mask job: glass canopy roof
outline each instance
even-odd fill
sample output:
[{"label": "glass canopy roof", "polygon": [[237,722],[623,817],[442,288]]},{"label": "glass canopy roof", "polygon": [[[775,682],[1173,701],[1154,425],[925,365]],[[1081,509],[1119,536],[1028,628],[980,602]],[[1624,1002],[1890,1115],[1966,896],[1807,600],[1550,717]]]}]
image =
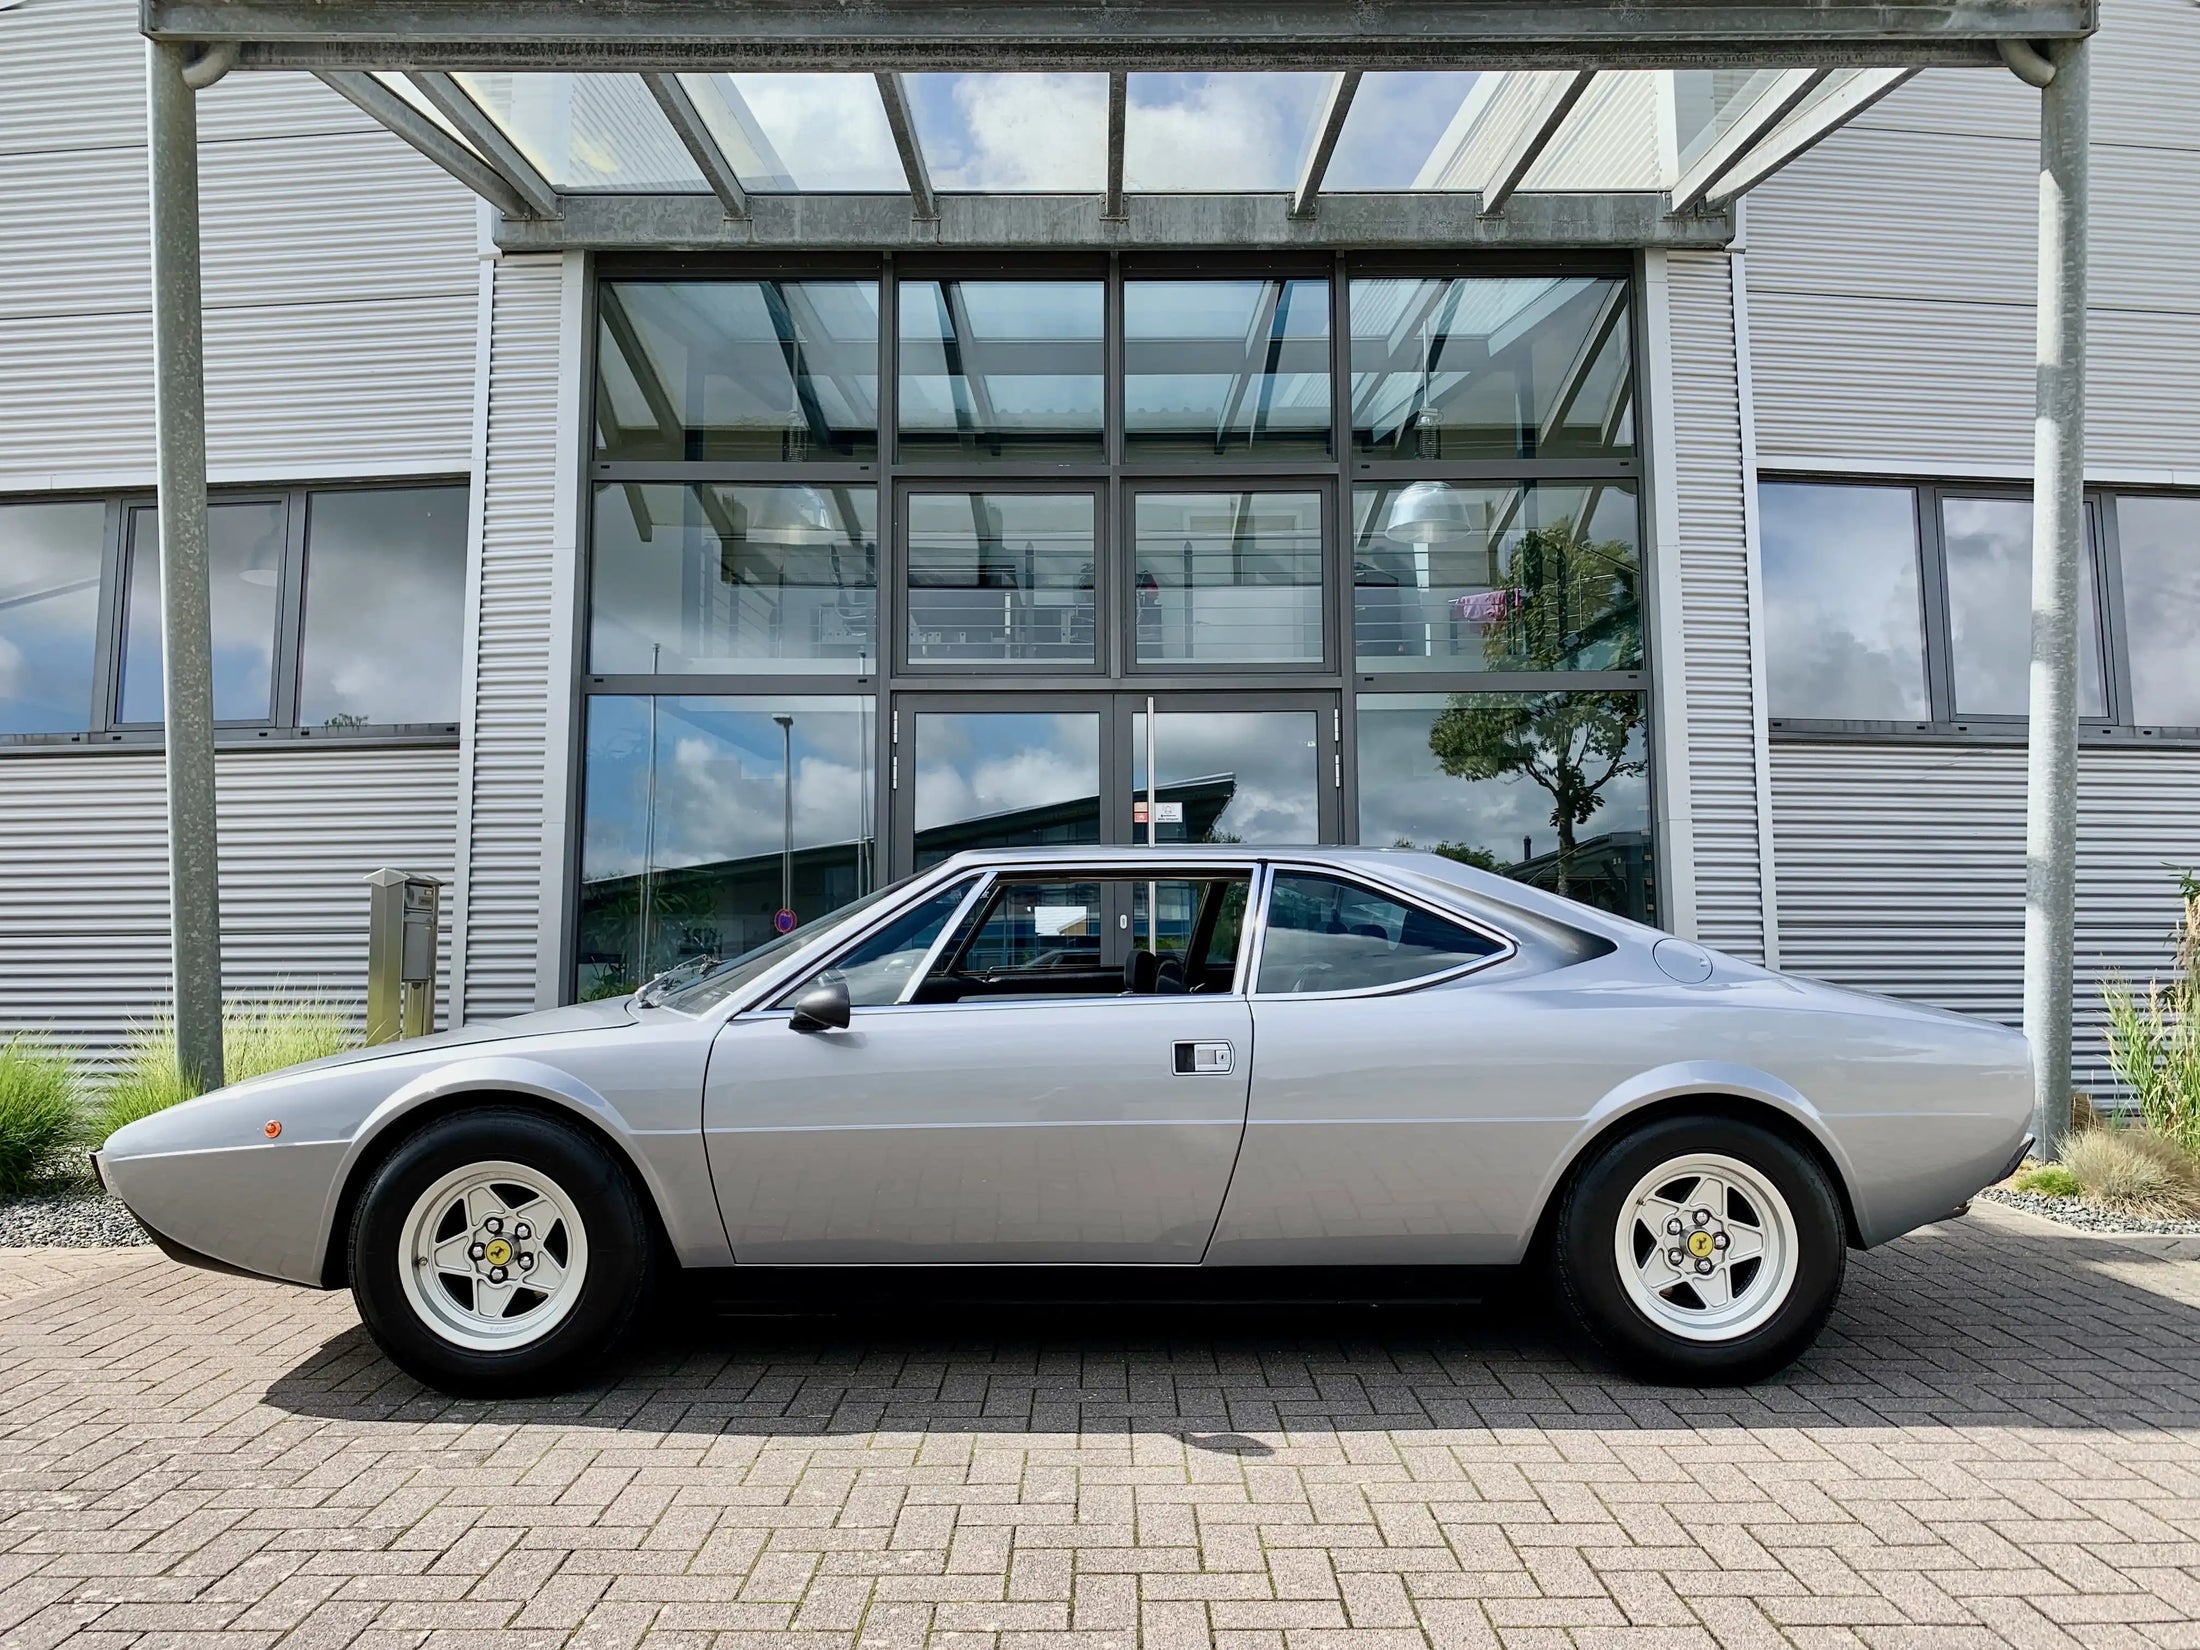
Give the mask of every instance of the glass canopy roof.
[{"label": "glass canopy roof", "polygon": [[[440,99],[423,95],[422,78],[378,70],[372,78],[490,166],[510,171],[510,151],[557,195],[710,195],[711,146],[744,194],[1293,195],[1300,211],[1318,194],[1399,193],[1673,193],[1675,208],[1719,204],[1776,165],[1903,78],[1905,70],[1869,69],[1621,70],[1144,73],[1060,72],[935,74],[793,73],[458,72]],[[708,146],[675,119],[682,94]],[[1111,90],[1121,101],[1120,128],[1111,121]]]}]

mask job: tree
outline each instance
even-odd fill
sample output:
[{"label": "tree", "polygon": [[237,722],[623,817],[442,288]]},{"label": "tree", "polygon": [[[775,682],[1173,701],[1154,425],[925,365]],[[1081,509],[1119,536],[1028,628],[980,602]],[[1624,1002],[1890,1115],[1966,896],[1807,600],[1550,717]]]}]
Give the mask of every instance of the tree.
[{"label": "tree", "polygon": [[[1517,695],[1455,694],[1430,728],[1429,745],[1446,775],[1476,781],[1521,775],[1550,794],[1557,840],[1556,891],[1570,895],[1579,831],[1604,804],[1603,790],[1616,780],[1641,776],[1648,767],[1634,740],[1643,722],[1643,698],[1629,691],[1559,691]],[[1619,542],[1593,543],[1577,535],[1572,519],[1524,533],[1513,555],[1507,608],[1484,632],[1485,659],[1491,667],[1515,672],[1578,669],[1587,657],[1630,669],[1642,658],[1638,568],[1629,546]]]}]

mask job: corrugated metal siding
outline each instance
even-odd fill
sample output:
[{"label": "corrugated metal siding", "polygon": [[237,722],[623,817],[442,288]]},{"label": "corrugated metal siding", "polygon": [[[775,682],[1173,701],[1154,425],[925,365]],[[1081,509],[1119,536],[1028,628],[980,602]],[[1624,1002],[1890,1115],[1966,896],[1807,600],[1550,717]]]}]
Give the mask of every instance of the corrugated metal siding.
[{"label": "corrugated metal siding", "polygon": [[1524,190],[1655,190],[1664,187],[1659,129],[1659,71],[1601,70],[1550,144],[1522,181]]},{"label": "corrugated metal siding", "polygon": [[[2017,1024],[2021,1018],[2025,757],[2018,747],[1901,747],[1795,742],[1772,748],[1782,965],[1794,972]],[[2200,751],[2088,749],[2080,757],[2077,901],[2077,1079],[2082,1089],[2109,1092],[2101,1034],[2099,982],[2114,970],[2138,979],[2166,970],[2178,907],[2173,866],[2200,866]]]},{"label": "corrugated metal siding", "polygon": [[[266,480],[385,467],[394,473],[465,469],[470,455],[476,213],[469,193],[309,77],[234,74],[204,96],[201,144],[210,464],[231,475]],[[129,0],[30,0],[0,12],[0,143],[10,187],[0,194],[0,460],[0,488],[37,489],[69,477],[149,472],[153,463],[143,48]]]},{"label": "corrugated metal siding", "polygon": [[[452,749],[323,749],[223,752],[218,762],[224,987],[231,1002],[286,995],[322,997],[364,1018],[367,894],[359,879],[381,864],[452,878],[458,754]],[[0,1034],[32,1029],[99,1055],[170,1008],[168,878],[162,765],[156,755],[10,755],[0,769]],[[442,964],[450,957],[447,912]]]},{"label": "corrugated metal siding", "polygon": [[[1956,472],[2029,466],[2032,443],[2037,95],[2006,73],[1946,70],[1924,73],[1750,196],[1747,217],[1759,456],[1764,467],[1863,464]],[[2200,82],[2200,29],[2188,0],[2107,0],[2095,52],[2088,460],[2097,467],[2187,469],[2200,466],[2200,126],[2193,121],[2193,85]]]},{"label": "corrugated metal siding", "polygon": [[1730,266],[1722,254],[1673,254],[1667,260],[1675,405],[1671,407],[1678,496],[1682,643],[1685,660],[1697,935],[1707,944],[1761,961],[1765,951],[1758,815],[1757,732],[1737,361]]},{"label": "corrugated metal siding", "polygon": [[471,831],[465,901],[467,932],[464,1017],[469,1021],[527,1011],[534,1006],[540,948],[557,940],[541,932],[543,878],[563,874],[562,866],[545,864],[544,791],[549,718],[566,716],[567,676],[551,659],[562,271],[558,258],[508,258],[497,267],[491,328],[489,417],[479,601],[478,661],[472,691]]}]

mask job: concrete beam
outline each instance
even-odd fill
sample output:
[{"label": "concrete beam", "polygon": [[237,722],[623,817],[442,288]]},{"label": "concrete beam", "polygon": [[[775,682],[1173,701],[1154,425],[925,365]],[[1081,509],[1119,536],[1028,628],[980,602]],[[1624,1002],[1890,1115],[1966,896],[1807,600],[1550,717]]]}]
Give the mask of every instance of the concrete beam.
[{"label": "concrete beam", "polygon": [[728,217],[745,217],[748,212],[748,196],[736,172],[677,76],[664,73],[650,73],[641,77],[664,116],[719,199]]},{"label": "concrete beam", "polygon": [[875,78],[908,185],[912,217],[921,220],[933,220],[939,216],[938,202],[933,190],[914,121],[904,77],[900,73],[878,72]]},{"label": "concrete beam", "polygon": [[155,38],[238,42],[245,68],[739,69],[880,72],[1091,69],[1363,69],[1921,65],[1998,63],[1997,40],[2078,38],[2097,28],[2099,0],[1645,0],[1623,6],[1603,0],[775,0],[732,7],[713,0],[529,0],[141,0],[141,24]]},{"label": "concrete beam", "polygon": [[749,218],[729,221],[713,196],[566,195],[559,219],[505,219],[496,230],[497,244],[509,251],[593,249],[696,250],[765,249],[862,250],[962,248],[996,250],[1299,248],[1722,248],[1733,239],[1732,217],[1718,213],[1670,217],[1662,193],[1515,195],[1503,216],[1483,216],[1475,193],[1424,193],[1326,195],[1318,220],[1293,217],[1290,195],[1130,195],[1122,219],[1109,219],[1102,195],[950,195],[937,197],[937,220],[914,220],[903,197],[871,195],[752,196]]},{"label": "concrete beam", "polygon": [[1671,191],[1671,210],[1685,212],[1701,202],[1714,186],[1734,168],[1759,137],[1789,117],[1833,72],[1826,69],[1795,69],[1782,72],[1768,88],[1733,120],[1676,179]]},{"label": "concrete beam", "polygon": [[532,215],[555,218],[560,209],[558,192],[499,127],[446,72],[422,71],[408,75],[413,87],[445,118],[526,203]]},{"label": "concrete beam", "polygon": [[1566,76],[1552,76],[1521,127],[1516,142],[1493,171],[1484,191],[1482,211],[1485,215],[1501,214],[1537,159],[1541,156],[1594,80],[1594,71],[1582,70]]}]

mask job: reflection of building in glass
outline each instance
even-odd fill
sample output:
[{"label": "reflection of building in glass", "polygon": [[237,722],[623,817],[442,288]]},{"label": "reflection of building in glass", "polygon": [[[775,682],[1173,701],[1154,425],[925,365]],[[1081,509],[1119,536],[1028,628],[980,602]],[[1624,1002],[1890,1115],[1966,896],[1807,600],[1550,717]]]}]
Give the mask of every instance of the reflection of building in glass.
[{"label": "reflection of building in glass", "polygon": [[1555,892],[1563,890],[1571,898],[1644,923],[1651,923],[1654,908],[1653,869],[1650,838],[1641,831],[1614,831],[1577,843],[1568,855],[1554,849],[1498,868],[1507,877]]},{"label": "reflection of building in glass", "polygon": [[[737,956],[774,936],[772,919],[781,896],[784,855],[775,849],[745,857],[585,880],[575,955],[579,996],[600,997],[631,991],[650,975],[694,956]],[[922,869],[968,849],[1069,845],[1099,841],[1100,798],[1088,795],[956,821],[917,832],[918,865]],[[872,862],[873,842],[852,840],[795,848],[791,857],[793,908],[799,921],[823,915],[863,894],[863,868]],[[1206,842],[1237,791],[1235,776],[1222,774],[1157,788],[1162,813],[1182,816],[1159,826],[1160,842]]]}]

